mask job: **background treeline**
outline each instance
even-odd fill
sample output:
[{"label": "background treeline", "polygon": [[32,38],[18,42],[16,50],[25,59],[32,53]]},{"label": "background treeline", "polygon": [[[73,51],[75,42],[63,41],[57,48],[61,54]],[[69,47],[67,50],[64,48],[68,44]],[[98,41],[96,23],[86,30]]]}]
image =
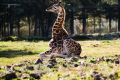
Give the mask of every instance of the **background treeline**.
[{"label": "background treeline", "polygon": [[[28,38],[36,37],[45,38],[50,38],[51,36],[51,28],[54,21],[56,17],[57,16],[51,13],[48,13],[44,10],[54,1],[50,0],[0,0],[0,38],[6,37],[9,36],[14,36]],[[100,33],[98,34],[105,33],[110,33],[115,32],[115,33],[120,31],[120,0],[63,0],[63,5],[65,6],[66,12],[66,29],[69,31],[70,35],[76,34],[75,35],[85,34],[89,34]]]}]

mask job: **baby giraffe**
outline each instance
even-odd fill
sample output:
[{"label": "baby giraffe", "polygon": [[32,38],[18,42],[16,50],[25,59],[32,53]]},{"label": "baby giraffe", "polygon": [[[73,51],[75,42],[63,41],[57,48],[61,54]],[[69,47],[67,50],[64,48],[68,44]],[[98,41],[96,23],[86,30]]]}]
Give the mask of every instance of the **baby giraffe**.
[{"label": "baby giraffe", "polygon": [[68,37],[68,33],[65,29],[64,27],[65,17],[66,15],[64,7],[61,5],[61,2],[59,2],[54,4],[45,10],[48,12],[51,12],[57,14],[57,18],[53,25],[52,30],[52,39],[51,39],[49,44],[50,48],[51,49],[47,51],[40,54],[41,59],[42,58],[50,54],[53,56],[60,57],[65,57],[78,56],[79,58],[81,51],[81,45],[74,40]]}]

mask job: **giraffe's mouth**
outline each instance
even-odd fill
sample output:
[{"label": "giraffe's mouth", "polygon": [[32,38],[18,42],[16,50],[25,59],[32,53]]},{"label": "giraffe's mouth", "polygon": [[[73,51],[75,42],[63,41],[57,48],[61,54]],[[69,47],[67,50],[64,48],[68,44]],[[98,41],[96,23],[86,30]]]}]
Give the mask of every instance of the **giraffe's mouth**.
[{"label": "giraffe's mouth", "polygon": [[47,12],[48,12],[48,9],[44,10]]},{"label": "giraffe's mouth", "polygon": [[53,12],[51,10],[47,9],[44,11],[49,12]]}]

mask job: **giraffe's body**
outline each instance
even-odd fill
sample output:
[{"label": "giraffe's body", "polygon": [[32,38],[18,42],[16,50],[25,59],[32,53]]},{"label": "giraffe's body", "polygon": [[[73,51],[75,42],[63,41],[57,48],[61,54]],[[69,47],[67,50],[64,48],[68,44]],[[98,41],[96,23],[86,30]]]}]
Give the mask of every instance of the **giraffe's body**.
[{"label": "giraffe's body", "polygon": [[65,11],[63,7],[61,5],[61,9],[59,10],[57,18],[52,28],[52,38],[49,43],[49,46],[52,48],[58,47],[62,47],[63,42],[63,38],[64,39],[68,37],[68,33],[67,32],[64,28],[65,12]]},{"label": "giraffe's body", "polygon": [[41,57],[41,58],[46,55],[49,54],[55,54],[55,55],[64,57],[65,56],[72,56],[74,55],[77,56],[75,55],[79,56],[81,52],[81,47],[79,43],[78,43],[74,40],[70,38],[68,38],[68,34],[64,27],[65,17],[65,11],[64,7],[63,7],[59,4],[55,4],[53,5],[46,10],[49,12],[57,13],[58,15],[58,16],[52,28],[52,38],[49,43],[50,48],[51,49],[45,52],[40,55]]}]

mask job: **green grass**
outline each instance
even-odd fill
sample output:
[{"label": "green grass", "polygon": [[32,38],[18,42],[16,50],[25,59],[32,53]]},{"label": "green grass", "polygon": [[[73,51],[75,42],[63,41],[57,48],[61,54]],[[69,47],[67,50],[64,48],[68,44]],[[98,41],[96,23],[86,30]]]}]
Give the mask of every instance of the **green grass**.
[{"label": "green grass", "polygon": [[[87,56],[87,59],[79,59],[78,61],[74,62],[71,61],[71,59],[68,59],[56,58],[57,63],[55,66],[55,68],[49,68],[45,65],[48,65],[49,61],[48,57],[44,62],[44,64],[40,64],[39,68],[39,72],[48,72],[42,76],[41,79],[42,80],[58,80],[59,77],[62,80],[93,80],[92,76],[91,78],[91,73],[94,71],[96,71],[100,73],[102,73],[103,76],[108,76],[113,73],[118,73],[118,77],[120,78],[120,65],[117,65],[113,63],[109,62],[103,61],[96,63],[95,64],[90,62],[91,60],[93,61],[104,56],[112,59],[116,58],[115,55],[120,55],[120,40],[98,40],[100,41],[92,40],[94,41],[90,40],[92,41],[77,41],[81,44],[82,48],[82,51],[81,56]],[[18,41],[15,42],[7,41],[9,42],[0,42],[0,66],[2,66],[19,63],[23,61],[28,61],[28,60],[32,62],[37,59],[39,58],[39,56],[38,54],[45,51],[49,49],[48,44],[48,42],[41,41],[37,42]],[[80,66],[80,64],[82,62],[88,65],[89,66]],[[34,71],[27,70],[27,72],[25,73],[29,74],[33,72]],[[4,72],[6,70],[2,69],[1,68],[0,72]],[[68,67],[63,67],[63,64],[66,64],[67,66]],[[79,66],[77,67],[73,66],[76,64],[78,64]],[[18,70],[23,67],[16,67]],[[32,64],[33,66],[37,66],[33,64]],[[116,78],[116,80],[120,80],[118,79]],[[31,66],[31,64],[28,64],[29,65]],[[35,79],[30,78],[33,80]]]},{"label": "green grass", "polygon": [[23,41],[13,42],[9,41],[7,42],[0,42],[0,65],[5,65],[15,63],[19,63],[20,61],[27,60],[33,60],[39,57],[38,54],[39,53],[48,49],[49,49],[47,44],[49,43],[47,42],[42,42],[44,41],[36,42],[29,42]]},{"label": "green grass", "polygon": [[[49,50],[48,43],[48,42],[41,41],[37,42],[31,42],[23,41],[19,41],[13,42],[10,41],[6,42],[0,42],[0,65],[5,65],[10,64],[17,63],[24,60],[34,60],[38,58],[39,56],[38,54],[41,52],[43,52],[47,50],[48,48]],[[84,55],[95,57],[108,56],[117,55],[115,54],[120,54],[120,40],[106,40],[98,41],[95,40],[91,41],[77,41],[81,44],[82,48],[82,51],[81,56],[86,56]]]}]

